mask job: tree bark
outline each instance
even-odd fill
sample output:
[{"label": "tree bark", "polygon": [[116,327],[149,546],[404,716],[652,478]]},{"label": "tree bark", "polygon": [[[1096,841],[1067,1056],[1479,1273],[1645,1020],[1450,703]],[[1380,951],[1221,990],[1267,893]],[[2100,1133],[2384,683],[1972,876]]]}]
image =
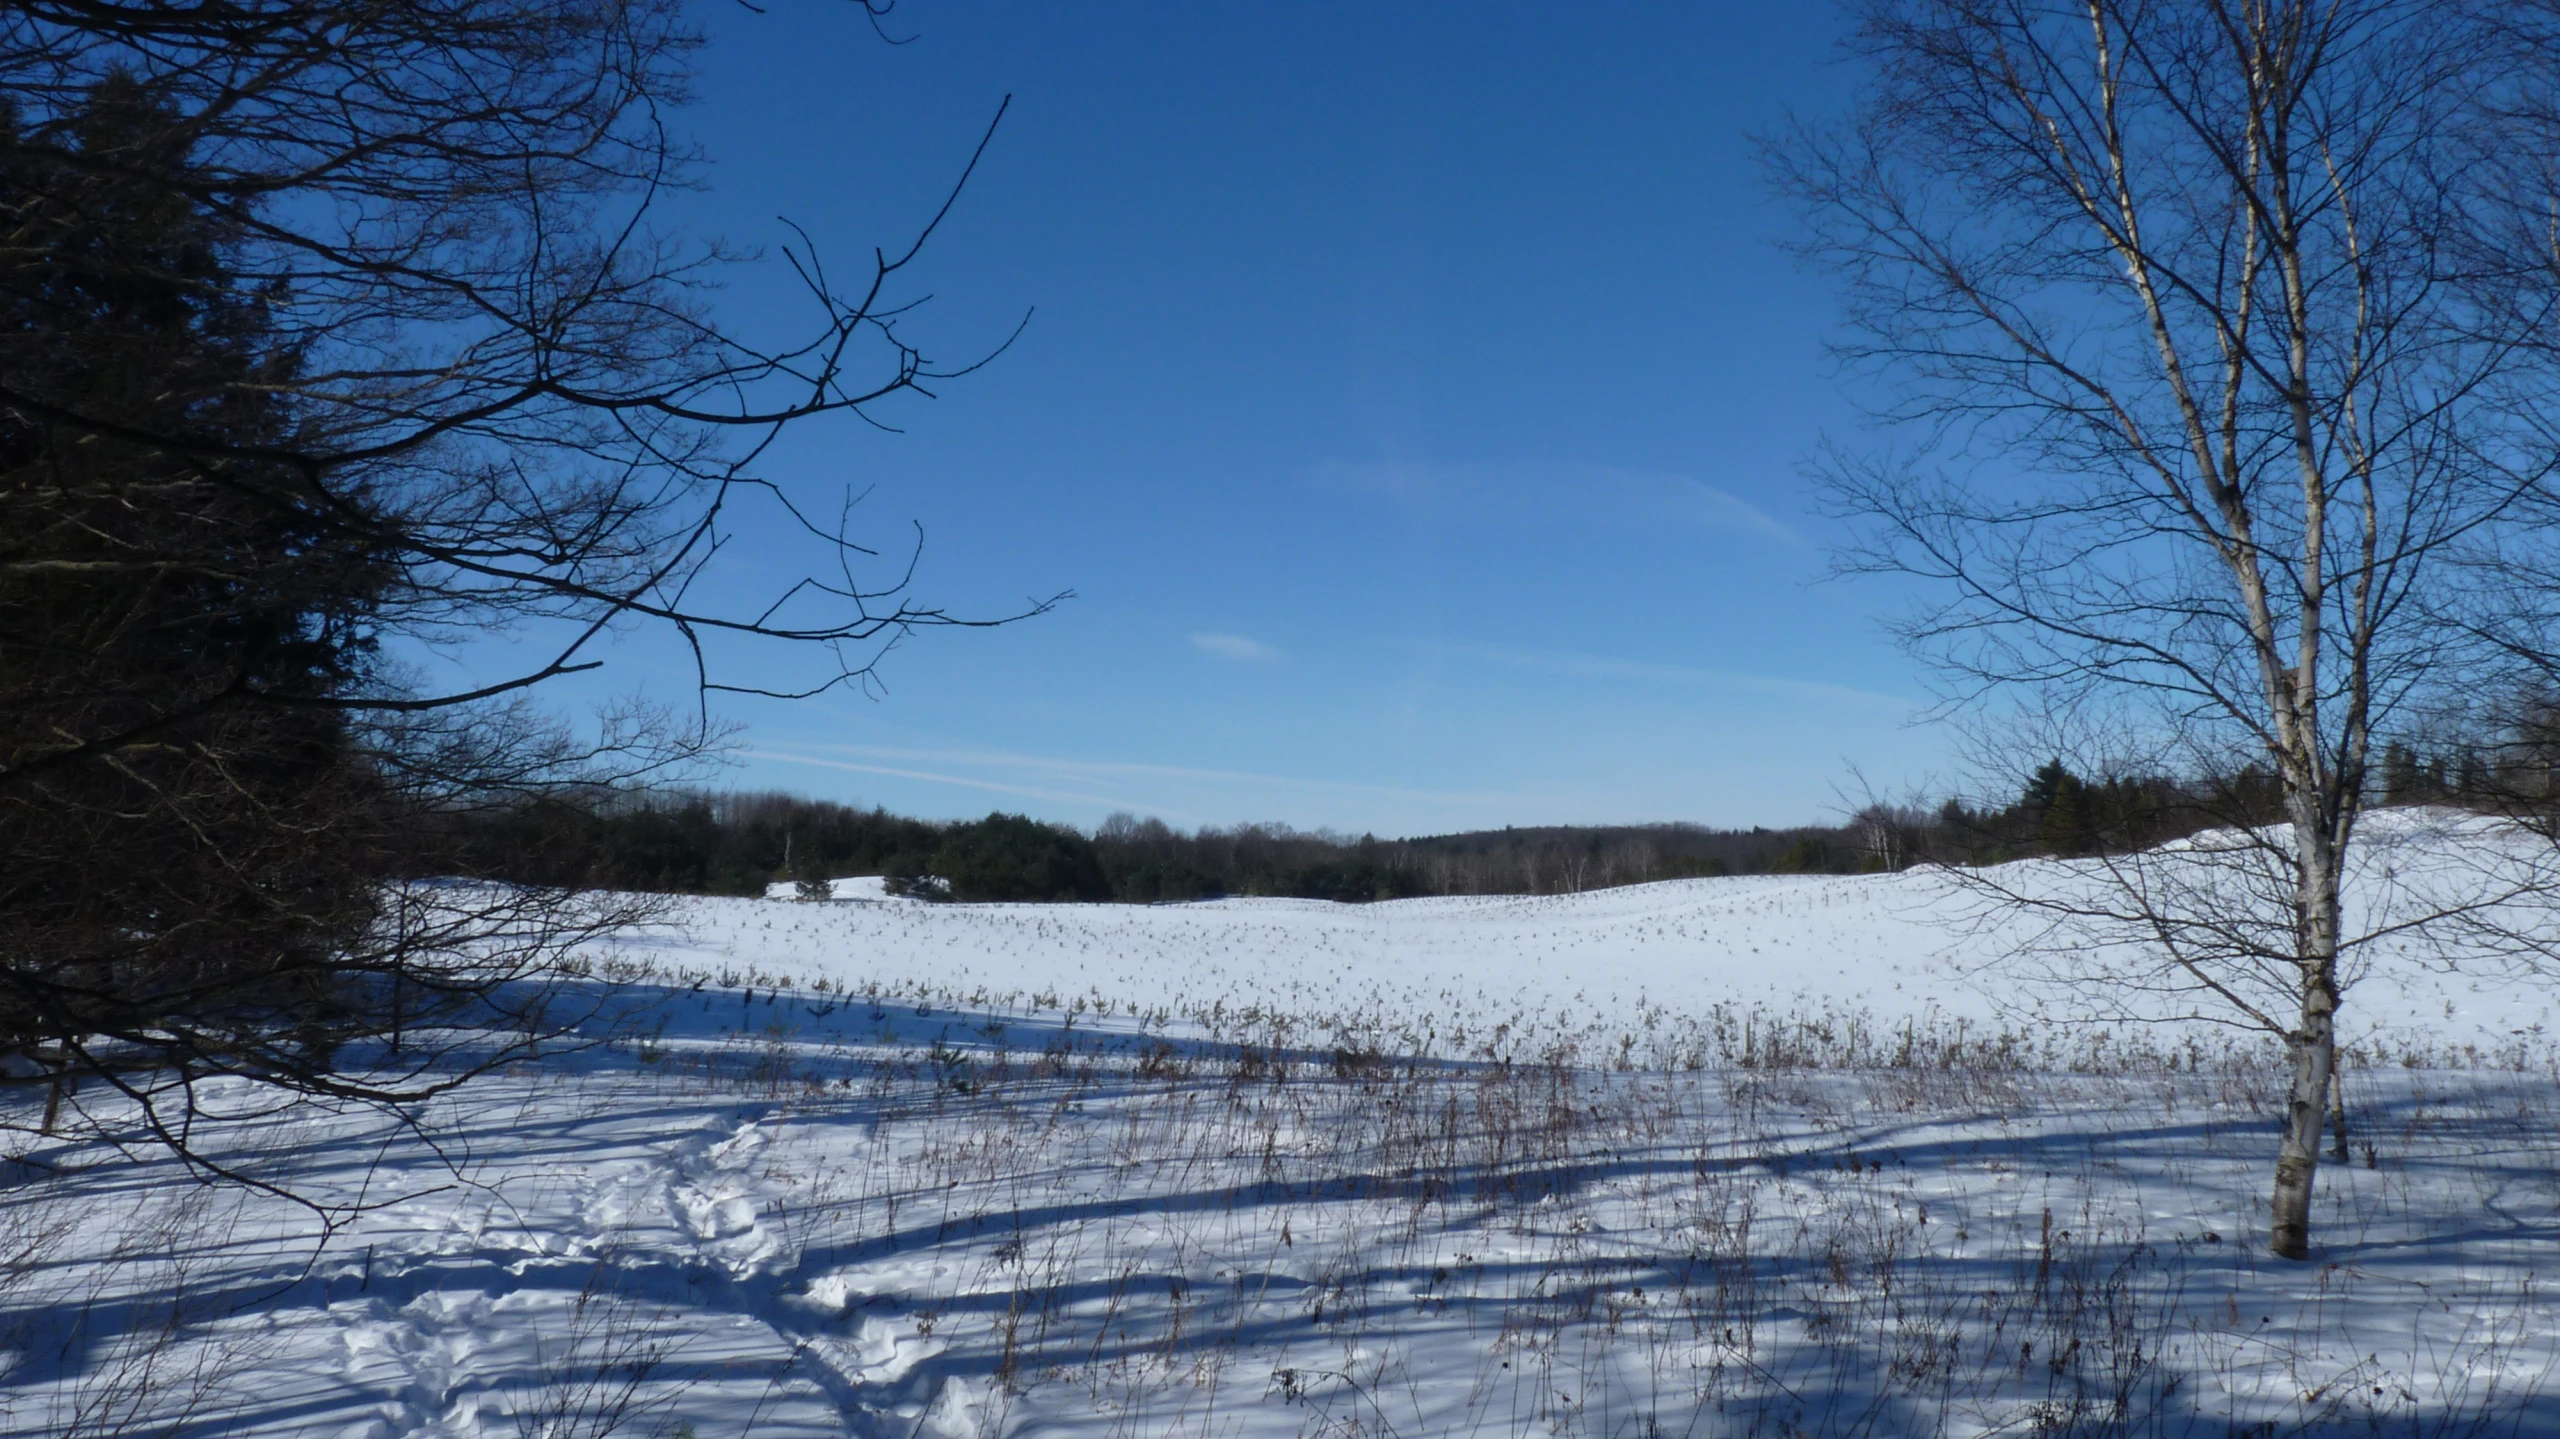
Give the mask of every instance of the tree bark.
[{"label": "tree bark", "polygon": [[55,1136],[58,1130],[60,1114],[72,1077],[66,1063],[56,1063],[48,1085],[47,1099],[39,1134],[48,1138]]},{"label": "tree bark", "polygon": [[2310,1207],[2335,1067],[2336,957],[2340,918],[2337,854],[2326,833],[2314,833],[2297,818],[2300,865],[2298,960],[2302,970],[2299,1024],[2288,1038],[2291,1079],[2271,1202],[2270,1251],[2278,1257],[2300,1261],[2309,1257]]},{"label": "tree bark", "polygon": [[2309,1212],[2324,1120],[2328,1077],[2334,1065],[2334,1032],[2329,1011],[2305,1002],[2303,1028],[2291,1037],[2292,1083],[2272,1199],[2270,1250],[2278,1257],[2297,1260],[2309,1258]]}]

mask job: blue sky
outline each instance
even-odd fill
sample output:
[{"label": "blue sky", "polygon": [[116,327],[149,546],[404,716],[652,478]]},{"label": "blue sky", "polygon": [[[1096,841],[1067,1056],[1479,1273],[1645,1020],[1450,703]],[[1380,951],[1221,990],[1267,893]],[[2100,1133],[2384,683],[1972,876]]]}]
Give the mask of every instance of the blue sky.
[{"label": "blue sky", "polygon": [[[1799,467],[1821,437],[1856,430],[1820,348],[1835,309],[1827,285],[1773,245],[1788,217],[1764,198],[1748,137],[1792,108],[1821,113],[1843,96],[1827,6],[1023,4],[908,0],[883,46],[848,5],[715,6],[699,104],[684,117],[713,160],[709,189],[670,213],[690,230],[772,245],[786,216],[846,265],[928,216],[1003,95],[1014,104],[979,173],[923,261],[911,332],[945,360],[982,352],[1033,312],[1020,341],[987,369],[883,413],[900,434],[845,423],[805,429],[771,454],[764,472],[820,506],[862,489],[865,532],[892,547],[923,526],[916,598],[982,614],[1066,588],[1077,596],[1050,615],[997,632],[924,633],[886,659],[883,694],[726,706],[747,729],[729,784],[782,787],[940,817],[1011,808],[1084,825],[1123,808],[1188,825],[1261,819],[1391,834],[1551,822],[1795,823],[1830,813],[1852,762],[1888,785],[1941,772],[1944,737],[1910,722],[1926,691],[1875,624],[1891,597],[1867,584],[1817,583],[1832,530],[1812,509]],[[672,696],[679,676],[663,643],[637,639],[614,650],[605,683]],[[736,277],[718,307],[750,331],[787,313],[771,266]],[[788,568],[780,535],[747,525],[724,558],[740,587]]]}]

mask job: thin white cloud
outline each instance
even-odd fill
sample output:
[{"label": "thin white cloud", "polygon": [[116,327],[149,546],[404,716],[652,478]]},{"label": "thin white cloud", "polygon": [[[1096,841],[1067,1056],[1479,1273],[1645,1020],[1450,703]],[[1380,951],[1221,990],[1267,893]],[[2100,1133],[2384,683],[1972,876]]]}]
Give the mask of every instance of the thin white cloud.
[{"label": "thin white cloud", "polygon": [[1276,661],[1283,656],[1277,648],[1245,635],[1220,632],[1195,632],[1189,636],[1193,646],[1202,652],[1222,658],[1244,662],[1261,663]]},{"label": "thin white cloud", "polygon": [[1719,524],[1772,538],[1798,548],[1811,548],[1809,542],[1793,528],[1766,511],[1727,491],[1699,481],[1681,479],[1677,484],[1694,503]]},{"label": "thin white cloud", "polygon": [[1172,813],[1123,798],[1088,792],[1059,789],[896,766],[887,766],[762,749],[743,752],[746,758],[926,782],[1053,802],[1130,809],[1155,808],[1157,813],[1189,821],[1192,816]]},{"label": "thin white cloud", "polygon": [[1669,664],[1571,652],[1471,644],[1445,644],[1430,647],[1448,656],[1577,676],[1694,684],[1862,707],[1910,711],[1920,708],[1922,701],[1846,685],[1706,667]]},{"label": "thin white cloud", "polygon": [[[745,757],[952,784],[1031,797],[1157,813],[1169,819],[1191,819],[1162,806],[1128,797],[1128,788],[1177,785],[1196,794],[1203,788],[1262,793],[1275,798],[1325,795],[1456,806],[1504,816],[1518,809],[1528,798],[1508,792],[1436,790],[1138,762],[1085,760],[996,750],[932,749],[852,745],[803,746],[840,759],[800,752],[758,749]],[[1019,778],[979,778],[967,770]]]},{"label": "thin white cloud", "polygon": [[1675,524],[1754,535],[1807,551],[1813,546],[1788,523],[1731,491],[1680,473],[1594,464],[1489,464],[1382,462],[1330,462],[1315,469],[1315,481],[1325,488],[1375,497],[1409,509],[1512,516],[1544,523],[1575,519],[1648,525]]}]

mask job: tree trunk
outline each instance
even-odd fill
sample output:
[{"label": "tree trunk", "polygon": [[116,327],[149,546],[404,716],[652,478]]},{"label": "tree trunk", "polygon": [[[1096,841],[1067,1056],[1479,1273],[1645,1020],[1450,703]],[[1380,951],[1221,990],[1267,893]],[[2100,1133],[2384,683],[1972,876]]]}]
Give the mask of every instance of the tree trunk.
[{"label": "tree trunk", "polygon": [[2297,816],[2296,831],[2301,861],[2297,937],[2300,977],[2300,1020],[2287,1042],[2292,1072],[2271,1204],[2270,1249],[2277,1257],[2299,1260],[2309,1257],[2310,1206],[2335,1068],[2336,955],[2339,930],[2338,867],[2330,839]]},{"label": "tree trunk", "polygon": [[2300,1260],[2309,1257],[2309,1211],[2327,1105],[2328,1080],[2334,1066],[2334,1030],[2329,1006],[2318,1006],[2306,995],[2302,1028],[2290,1037],[2292,1078],[2272,1200],[2270,1250],[2280,1258]]},{"label": "tree trunk", "polygon": [[57,1060],[53,1067],[48,1087],[47,1099],[39,1134],[49,1138],[57,1134],[60,1114],[69,1086],[73,1081],[67,1062]]}]

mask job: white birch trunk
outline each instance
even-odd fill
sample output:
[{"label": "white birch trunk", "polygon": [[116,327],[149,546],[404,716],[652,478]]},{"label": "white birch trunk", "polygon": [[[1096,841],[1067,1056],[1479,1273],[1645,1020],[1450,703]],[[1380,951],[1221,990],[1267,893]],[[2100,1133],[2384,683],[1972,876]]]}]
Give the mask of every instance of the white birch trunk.
[{"label": "white birch trunk", "polygon": [[2296,805],[2296,840],[2299,868],[2297,962],[2300,967],[2299,1025],[2287,1036],[2291,1074],[2271,1203],[2270,1250],[2279,1257],[2298,1260],[2309,1256],[2310,1206],[2335,1068],[2336,960],[2340,929],[2339,858],[2332,837],[2307,805]]}]

